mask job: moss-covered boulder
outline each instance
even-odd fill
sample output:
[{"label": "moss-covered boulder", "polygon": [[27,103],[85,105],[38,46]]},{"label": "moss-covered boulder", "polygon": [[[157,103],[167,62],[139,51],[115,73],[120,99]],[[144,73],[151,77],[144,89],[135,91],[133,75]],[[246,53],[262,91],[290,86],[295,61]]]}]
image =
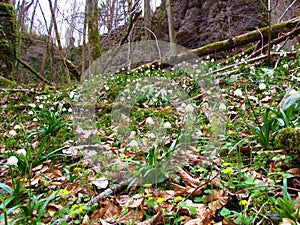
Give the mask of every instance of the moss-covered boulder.
[{"label": "moss-covered boulder", "polygon": [[16,59],[16,31],[17,33],[15,16],[14,7],[10,2],[11,1],[0,0],[0,76],[2,76],[9,79],[12,79],[11,75],[14,69],[14,67]]},{"label": "moss-covered boulder", "polygon": [[287,153],[290,154],[299,156],[300,152],[300,129],[298,128],[296,128],[288,127],[283,129],[276,135],[276,139],[281,147],[286,150]]}]

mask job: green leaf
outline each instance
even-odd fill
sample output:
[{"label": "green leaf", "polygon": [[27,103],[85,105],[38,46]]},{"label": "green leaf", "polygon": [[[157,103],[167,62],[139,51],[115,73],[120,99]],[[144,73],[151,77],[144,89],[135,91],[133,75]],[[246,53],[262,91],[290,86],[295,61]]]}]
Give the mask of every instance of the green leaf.
[{"label": "green leaf", "polygon": [[13,193],[13,191],[11,187],[3,183],[0,183],[0,188],[7,192],[8,193],[12,195]]},{"label": "green leaf", "polygon": [[222,216],[227,216],[231,214],[231,211],[228,209],[224,207],[224,208],[221,209],[220,214]]},{"label": "green leaf", "polygon": [[298,92],[292,92],[292,94],[287,98],[283,104],[282,109],[285,111],[290,108],[293,104],[300,100],[300,93]]}]

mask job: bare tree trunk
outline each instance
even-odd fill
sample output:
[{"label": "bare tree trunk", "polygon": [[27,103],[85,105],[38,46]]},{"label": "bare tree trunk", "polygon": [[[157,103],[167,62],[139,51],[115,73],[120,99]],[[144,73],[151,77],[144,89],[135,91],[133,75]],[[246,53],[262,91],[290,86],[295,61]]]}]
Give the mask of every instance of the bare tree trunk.
[{"label": "bare tree trunk", "polygon": [[39,1],[40,0],[36,0],[32,14],[31,19],[29,32],[32,33],[34,23],[34,19],[35,17],[36,11]]},{"label": "bare tree trunk", "polygon": [[86,42],[87,26],[87,4],[85,7],[85,12],[83,28],[83,36],[82,53],[82,68],[81,73],[84,74],[86,67],[86,62],[87,58],[86,60],[87,55],[86,46]]},{"label": "bare tree trunk", "polygon": [[[61,44],[60,37],[56,21],[54,9],[52,5],[52,4],[51,0],[48,0],[51,14],[51,18],[53,23],[56,39],[58,47],[59,52],[62,59],[64,65],[66,69],[65,68],[66,81],[69,83],[71,79],[70,78],[69,72],[66,60],[64,53],[64,51]],[[56,1],[58,0],[54,0]]]},{"label": "bare tree trunk", "polygon": [[89,62],[95,60],[101,56],[101,52],[100,37],[98,25],[98,0],[86,0],[87,10],[87,15],[88,35],[88,44],[89,58]]},{"label": "bare tree trunk", "polygon": [[151,29],[151,11],[150,0],[144,0],[144,27],[146,27],[145,32],[145,40],[149,40],[150,38],[150,34],[151,36],[150,32],[146,29],[149,29]]},{"label": "bare tree trunk", "polygon": [[168,21],[169,34],[170,42],[170,50],[171,56],[175,56],[176,54],[176,46],[175,48],[176,41],[174,28],[173,23],[173,19],[171,9],[171,0],[166,0],[166,6]]}]

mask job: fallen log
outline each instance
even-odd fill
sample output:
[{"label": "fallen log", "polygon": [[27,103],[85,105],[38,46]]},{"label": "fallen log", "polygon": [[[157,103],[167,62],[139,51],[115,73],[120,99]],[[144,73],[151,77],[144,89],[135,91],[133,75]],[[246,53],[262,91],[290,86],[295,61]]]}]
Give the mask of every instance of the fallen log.
[{"label": "fallen log", "polygon": [[[143,70],[143,68],[159,67],[163,64],[169,64],[173,65],[184,61],[188,61],[195,58],[196,56],[201,57],[213,54],[243,46],[254,42],[263,41],[262,43],[267,43],[268,39],[268,32],[272,32],[271,33],[272,40],[284,35],[284,39],[288,37],[288,33],[294,37],[300,33],[300,15],[291,20],[276,24],[272,25],[270,30],[270,27],[266,27],[259,29],[237,36],[221,41],[209,44],[199,48],[191,50],[188,50],[184,52],[172,57],[168,56],[160,61],[161,60],[156,60],[145,65],[140,66],[134,69],[134,71],[139,70]],[[284,40],[282,39],[277,39],[276,43],[278,43],[278,40]]]}]

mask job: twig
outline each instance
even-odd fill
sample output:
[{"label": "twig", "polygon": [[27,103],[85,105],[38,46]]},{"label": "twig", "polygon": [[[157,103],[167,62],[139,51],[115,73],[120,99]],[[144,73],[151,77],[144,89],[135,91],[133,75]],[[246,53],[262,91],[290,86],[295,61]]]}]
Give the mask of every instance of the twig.
[{"label": "twig", "polygon": [[[134,179],[132,178],[125,181],[121,182],[115,186],[111,188],[109,188],[102,192],[98,195],[93,198],[88,202],[84,205],[87,206],[91,206],[98,202],[106,197],[107,197],[114,193],[119,192],[121,191],[123,187],[126,187],[128,183],[129,183]],[[52,224],[54,225],[58,225],[62,223],[63,222],[68,222],[77,217],[79,215],[77,214],[76,214],[72,216],[71,215],[67,215],[60,219],[58,219]]]}]

